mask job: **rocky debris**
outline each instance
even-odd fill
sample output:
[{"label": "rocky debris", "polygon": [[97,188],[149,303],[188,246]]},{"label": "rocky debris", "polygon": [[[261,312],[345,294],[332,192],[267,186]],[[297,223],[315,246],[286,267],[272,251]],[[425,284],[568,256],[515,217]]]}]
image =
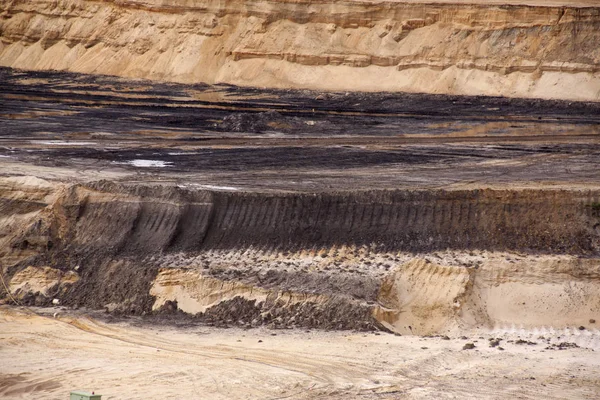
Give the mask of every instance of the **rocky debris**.
[{"label": "rocky debris", "polygon": [[575,343],[571,342],[561,342],[557,344],[550,344],[552,345],[546,347],[545,349],[548,350],[562,350],[575,348],[579,348],[580,346]]},{"label": "rocky debris", "polygon": [[468,350],[475,349],[476,347],[474,343],[466,343],[463,347],[462,349],[464,350]]},{"label": "rocky debris", "polygon": [[273,111],[266,112],[242,113],[232,113],[226,116],[217,126],[223,131],[238,132],[245,132],[260,133],[271,130],[283,129],[286,130],[292,128],[292,125],[285,121],[284,117],[279,112]]},{"label": "rocky debris", "polygon": [[514,342],[517,345],[537,345],[537,343],[536,342],[520,339],[519,339]]},{"label": "rocky debris", "polygon": [[304,303],[297,303],[289,305],[279,301],[271,303],[268,301],[262,302],[237,297],[231,300],[222,302],[195,316],[195,319],[214,325],[232,325],[246,327],[257,327],[263,325],[275,329],[280,329],[301,327],[308,328],[316,328],[330,330],[347,330],[368,331],[384,329],[372,318],[370,308],[358,306],[350,302],[339,299],[320,304],[308,302]]}]

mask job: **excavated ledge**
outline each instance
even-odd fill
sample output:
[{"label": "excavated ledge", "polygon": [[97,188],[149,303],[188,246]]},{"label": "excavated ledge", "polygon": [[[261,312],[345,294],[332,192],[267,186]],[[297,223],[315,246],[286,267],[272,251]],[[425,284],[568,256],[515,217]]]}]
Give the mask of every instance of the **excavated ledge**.
[{"label": "excavated ledge", "polygon": [[0,5],[0,66],[37,70],[59,70],[190,83],[224,83],[275,88],[306,88],[324,90],[399,91],[599,101],[600,97],[600,54],[596,43],[600,42],[600,7],[470,4],[374,2],[237,1],[233,2],[161,1],[89,1],[53,2],[45,0],[21,1]]},{"label": "excavated ledge", "polygon": [[[600,313],[600,220],[598,191],[538,190],[392,191],[297,193],[282,194],[200,191],[168,186],[121,185],[105,181],[85,185],[51,184],[40,179],[3,179],[2,184],[2,218],[6,223],[0,239],[3,274],[13,297],[26,304],[48,305],[55,299],[65,305],[82,306],[118,313],[194,316],[199,321],[220,325],[291,327],[296,326],[335,329],[383,329],[404,333],[432,334],[480,326],[529,325],[572,326]],[[562,310],[557,320],[555,310]]]},{"label": "excavated ledge", "polygon": [[2,91],[0,166],[0,272],[5,283],[0,290],[2,302],[44,306],[60,305],[144,316],[155,322],[192,323],[249,327],[385,330],[403,334],[457,334],[475,329],[571,329],[599,319],[600,289],[599,148],[597,103],[395,94],[335,93],[263,90],[225,86],[166,84],[69,73],[30,72],[0,68]]}]

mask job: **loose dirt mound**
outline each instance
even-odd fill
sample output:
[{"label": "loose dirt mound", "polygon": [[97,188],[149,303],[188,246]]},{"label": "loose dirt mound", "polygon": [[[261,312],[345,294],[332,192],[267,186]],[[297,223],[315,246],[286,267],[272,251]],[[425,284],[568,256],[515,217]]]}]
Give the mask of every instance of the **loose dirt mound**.
[{"label": "loose dirt mound", "polygon": [[474,268],[445,266],[422,260],[415,260],[398,267],[394,272],[384,278],[378,300],[384,307],[375,310],[376,318],[395,331],[405,333],[432,334],[443,332],[459,332],[464,329],[479,328],[502,328],[518,326],[525,329],[543,327],[583,326],[600,313],[600,262],[596,259],[580,259],[562,256],[515,260],[510,257],[484,259]]}]

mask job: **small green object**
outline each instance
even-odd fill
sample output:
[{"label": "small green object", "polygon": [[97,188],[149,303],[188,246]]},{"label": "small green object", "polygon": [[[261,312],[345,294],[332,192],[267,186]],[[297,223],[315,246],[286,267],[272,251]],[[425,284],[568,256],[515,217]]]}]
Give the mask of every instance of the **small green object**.
[{"label": "small green object", "polygon": [[89,393],[89,392],[77,390],[78,391],[71,391],[70,396],[70,400],[101,400],[101,395]]}]

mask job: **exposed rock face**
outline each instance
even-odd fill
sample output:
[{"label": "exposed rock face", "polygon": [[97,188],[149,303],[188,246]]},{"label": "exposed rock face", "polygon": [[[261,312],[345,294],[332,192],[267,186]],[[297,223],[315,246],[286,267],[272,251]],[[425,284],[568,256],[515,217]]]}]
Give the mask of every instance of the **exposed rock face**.
[{"label": "exposed rock face", "polygon": [[598,191],[506,190],[444,191],[380,191],[329,193],[259,193],[200,191],[166,186],[119,185],[107,181],[87,185],[53,184],[37,179],[6,179],[0,181],[1,217],[7,227],[0,238],[0,263],[10,292],[26,304],[47,304],[55,295],[61,303],[128,313],[188,314],[209,323],[227,324],[317,327],[331,329],[388,329],[396,332],[426,334],[472,327],[517,324],[560,327],[583,324],[600,313],[600,220]]},{"label": "exposed rock face", "polygon": [[600,7],[444,4],[422,4],[393,2],[273,1],[240,0],[235,2],[178,0],[158,1],[12,0],[0,4],[0,65],[26,69],[51,69],[185,82],[228,83],[255,86],[308,88],[334,90],[399,91],[591,100],[600,99]]}]

